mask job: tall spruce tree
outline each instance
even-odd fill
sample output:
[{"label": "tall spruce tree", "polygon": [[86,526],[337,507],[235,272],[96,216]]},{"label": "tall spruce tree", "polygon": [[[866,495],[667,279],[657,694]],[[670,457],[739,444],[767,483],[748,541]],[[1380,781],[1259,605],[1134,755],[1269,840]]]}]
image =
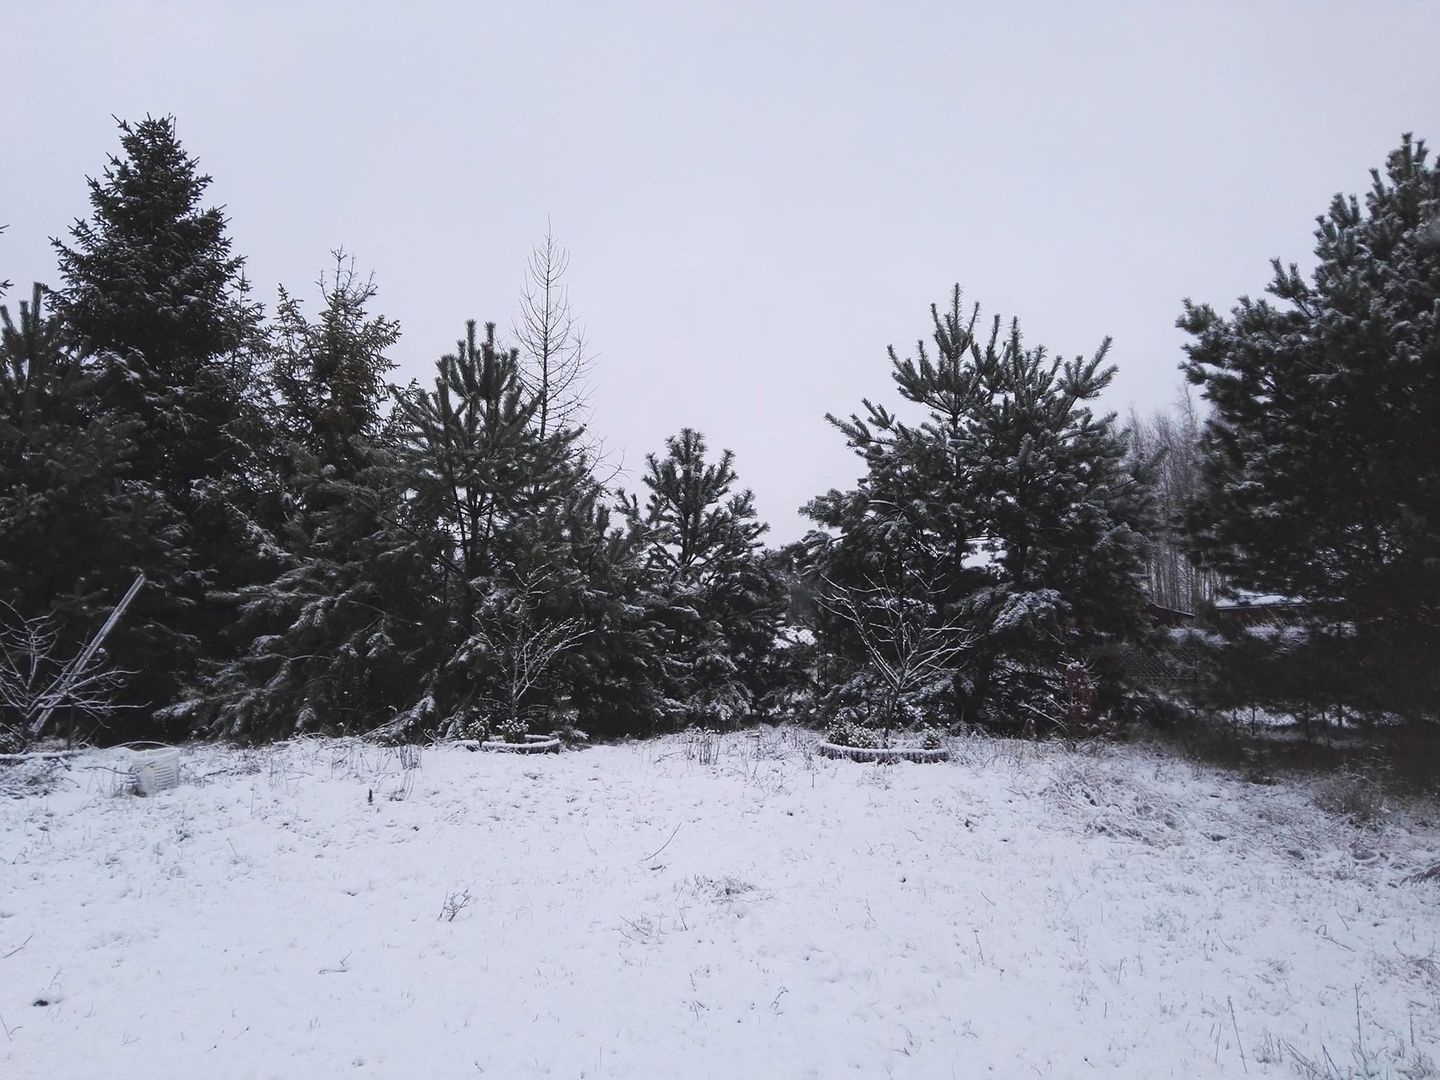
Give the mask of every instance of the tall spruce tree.
[{"label": "tall spruce tree", "polygon": [[[1096,418],[1087,406],[1109,382],[1115,369],[1104,366],[1109,340],[1090,358],[1065,361],[1024,345],[1018,325],[994,318],[987,333],[978,333],[979,307],[965,311],[958,285],[947,310],[932,306],[934,351],[921,340],[914,360],[889,351],[895,387],[920,419],[912,423],[867,400],[865,417],[828,418],[866,464],[867,473],[853,492],[832,491],[808,504],[805,513],[833,532],[812,537],[814,572],[841,588],[893,590],[899,603],[927,605],[935,625],[968,627],[973,641],[952,684],[954,715],[975,722],[1011,723],[1040,728],[1065,724],[1064,671],[1072,662],[1099,664],[1105,646],[1143,631],[1143,534],[1152,514],[1148,486],[1127,461],[1125,440],[1109,416]],[[853,634],[821,618],[832,649],[854,652]]]},{"label": "tall spruce tree", "polygon": [[[133,474],[140,425],[93,409],[97,371],[66,345],[59,317],[45,313],[43,287],[35,285],[31,301],[19,304],[18,320],[0,305],[0,599],[23,618],[48,618],[56,628],[58,651],[71,656],[93,634],[139,571],[151,582],[128,611],[123,632],[111,636],[106,647],[117,668],[137,673],[145,664],[181,662],[192,645],[170,621],[160,595],[180,590],[191,571],[183,524],[158,490]],[[138,703],[134,685],[123,690],[120,700]]]},{"label": "tall spruce tree", "polygon": [[[54,303],[72,342],[97,369],[97,410],[139,427],[132,467],[134,478],[159,489],[184,521],[194,574],[165,595],[176,631],[194,639],[196,656],[224,653],[231,610],[225,594],[255,577],[268,536],[266,453],[270,442],[255,365],[260,343],[260,306],[249,300],[242,259],[232,254],[223,211],[199,206],[210,180],[178,143],[172,117],[120,123],[122,153],[111,157],[101,179],[89,181],[92,219],[75,221],[68,244],[54,239],[63,281]],[[188,675],[189,664],[173,657],[144,665],[146,687],[154,703],[162,703]]]},{"label": "tall spruce tree", "polygon": [[233,255],[222,209],[199,207],[211,179],[178,142],[173,117],[120,123],[122,154],[111,157],[101,180],[89,179],[92,220],[77,220],[70,230],[71,245],[54,239],[64,285],[55,295],[55,308],[78,347],[87,354],[116,356],[121,364],[109,373],[104,388],[109,408],[133,416],[145,425],[146,448],[136,467],[157,480],[178,503],[196,500],[207,483],[230,486],[250,468],[255,453],[255,351],[261,340],[261,307],[249,299],[243,258]]},{"label": "tall spruce tree", "polygon": [[404,492],[394,487],[393,427],[387,423],[389,352],[399,338],[398,323],[368,311],[377,291],[372,280],[358,277],[352,261],[336,251],[333,275],[319,279],[322,307],[312,322],[299,300],[282,291],[272,349],[282,468],[285,524],[278,537],[284,552],[271,579],[239,589],[239,631],[250,642],[239,655],[212,666],[199,690],[170,712],[196,728],[233,737],[271,737],[299,731],[370,731],[413,703],[413,684],[424,668],[437,617],[431,568],[438,535],[408,515]]},{"label": "tall spruce tree", "polygon": [[212,666],[198,687],[165,714],[194,730],[233,738],[264,739],[304,732],[368,732],[419,706],[429,716],[424,689],[447,633],[446,611],[436,598],[444,584],[434,568],[443,541],[428,522],[418,519],[397,483],[400,472],[389,447],[356,445],[353,472],[345,479],[300,450],[292,482],[305,501],[282,533],[289,550],[273,580],[241,591],[238,622],[250,640],[243,653]]},{"label": "tall spruce tree", "polygon": [[1440,442],[1434,435],[1440,411],[1440,172],[1429,159],[1424,143],[1405,136],[1363,200],[1337,194],[1315,230],[1317,266],[1307,280],[1294,265],[1272,260],[1271,300],[1242,297],[1227,319],[1208,305],[1187,302],[1178,324],[1193,336],[1184,369],[1212,406],[1205,432],[1203,489],[1189,512],[1198,557],[1241,588],[1306,601],[1317,656],[1310,683],[1316,703],[1345,704],[1372,714],[1393,711],[1414,718],[1440,716],[1440,679],[1433,659],[1440,651]]},{"label": "tall spruce tree", "polygon": [[643,513],[635,497],[627,503],[629,517],[644,534],[652,584],[650,619],[663,666],[660,680],[668,714],[677,722],[734,723],[752,716],[763,681],[762,666],[774,647],[787,596],[780,572],[759,550],[766,525],[758,519],[750,490],[733,491],[737,479],[732,452],[725,450],[716,461],[708,461],[705,438],[688,427],[666,441],[666,457],[648,454],[643,482],[650,491]]}]

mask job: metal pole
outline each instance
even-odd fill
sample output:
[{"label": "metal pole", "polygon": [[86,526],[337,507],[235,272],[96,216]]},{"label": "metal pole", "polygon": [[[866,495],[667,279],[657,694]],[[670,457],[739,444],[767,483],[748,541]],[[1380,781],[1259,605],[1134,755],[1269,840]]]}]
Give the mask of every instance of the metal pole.
[{"label": "metal pole", "polygon": [[70,682],[86,668],[105,638],[117,623],[146,580],[142,571],[135,580],[83,651],[62,673],[39,700],[48,703],[30,728],[29,734],[32,739],[40,734],[55,708],[63,702],[65,692]]}]

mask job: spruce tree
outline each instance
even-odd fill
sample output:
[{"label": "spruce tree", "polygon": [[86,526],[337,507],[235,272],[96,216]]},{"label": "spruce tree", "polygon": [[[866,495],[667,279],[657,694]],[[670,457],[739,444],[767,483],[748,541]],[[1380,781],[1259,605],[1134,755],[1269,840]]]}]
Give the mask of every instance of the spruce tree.
[{"label": "spruce tree", "polygon": [[260,306],[249,300],[242,259],[232,254],[223,211],[199,206],[210,180],[179,144],[172,117],[120,123],[121,153],[111,158],[102,178],[89,180],[92,219],[75,221],[68,244],[54,240],[64,282],[54,301],[70,340],[97,370],[96,411],[138,427],[131,468],[134,478],[161,491],[185,525],[186,561],[196,572],[163,593],[175,631],[193,640],[192,658],[171,657],[144,665],[144,681],[153,704],[162,704],[187,677],[196,658],[227,652],[232,590],[251,581],[263,570],[274,517],[262,386],[255,369],[260,345]]},{"label": "spruce tree", "polygon": [[101,180],[89,179],[92,220],[77,220],[70,230],[71,245],[54,239],[64,285],[55,295],[55,309],[83,353],[120,358],[103,387],[109,407],[144,424],[147,445],[136,467],[160,484],[179,505],[205,497],[196,490],[210,484],[231,485],[250,467],[254,454],[254,352],[261,341],[261,307],[249,299],[243,258],[233,255],[222,209],[199,207],[210,181],[178,142],[173,117],[120,123],[122,154],[111,158]]},{"label": "spruce tree", "polygon": [[212,666],[198,687],[165,715],[193,729],[232,738],[262,739],[301,733],[367,732],[381,728],[399,714],[418,709],[427,717],[433,712],[424,690],[447,632],[446,612],[436,599],[444,584],[433,568],[442,542],[428,523],[415,518],[395,480],[399,473],[389,448],[353,445],[353,473],[343,479],[301,450],[296,456],[293,483],[305,502],[281,535],[289,549],[274,580],[241,591],[238,618],[250,642],[241,654]]},{"label": "spruce tree", "polygon": [[[893,381],[918,423],[866,400],[866,416],[827,417],[866,464],[866,475],[852,492],[831,491],[808,504],[805,512],[832,532],[811,537],[813,573],[842,589],[890,590],[899,604],[927,606],[934,626],[967,626],[973,643],[951,684],[953,714],[968,720],[1045,728],[1065,724],[1064,672],[1072,663],[1099,665],[1105,646],[1142,633],[1144,535],[1152,515],[1148,486],[1127,461],[1125,440],[1109,415],[1097,418],[1087,406],[1114,376],[1105,364],[1109,340],[1091,357],[1063,361],[1024,344],[1018,325],[993,318],[987,333],[978,333],[979,305],[966,312],[958,286],[946,311],[932,306],[934,352],[921,340],[913,360],[889,351]],[[819,622],[833,649],[857,655],[853,633],[822,617]]]},{"label": "spruce tree", "polygon": [[394,432],[386,417],[388,353],[400,336],[397,323],[367,310],[377,293],[372,280],[358,278],[352,262],[336,251],[334,275],[319,279],[323,307],[312,322],[299,301],[282,290],[272,350],[282,465],[285,523],[276,540],[284,552],[271,579],[238,590],[238,628],[248,645],[236,656],[211,666],[201,687],[170,714],[200,729],[232,737],[270,737],[302,731],[372,730],[414,702],[413,685],[423,672],[437,613],[430,570],[438,535],[408,517],[404,492],[395,488]]},{"label": "spruce tree", "polygon": [[278,405],[277,437],[325,466],[347,475],[356,466],[356,445],[375,444],[380,434],[392,390],[385,376],[396,366],[387,356],[400,337],[398,322],[367,312],[378,291],[372,278],[359,278],[352,258],[336,249],[333,270],[318,280],[323,306],[315,322],[305,318],[302,302],[281,288],[271,346],[272,381]]},{"label": "spruce tree", "polygon": [[[134,677],[145,665],[182,663],[192,645],[173,624],[164,594],[179,591],[193,574],[183,524],[158,490],[134,474],[140,425],[92,409],[97,390],[97,370],[65,345],[61,320],[45,311],[43,287],[36,285],[30,301],[19,304],[18,320],[0,305],[0,599],[23,618],[49,618],[57,630],[59,651],[70,656],[93,634],[139,571],[145,573],[149,583],[127,612],[123,631],[112,635],[105,646],[116,667],[131,673],[119,700],[131,704],[145,703],[144,680]],[[120,737],[141,732],[143,727],[110,733]],[[139,721],[132,713],[123,713],[121,723]]]},{"label": "spruce tree", "polygon": [[1377,714],[1391,710],[1415,718],[1440,716],[1440,683],[1433,660],[1440,646],[1440,443],[1433,430],[1440,411],[1440,176],[1423,143],[1406,135],[1362,201],[1337,194],[1315,230],[1316,267],[1308,277],[1274,259],[1268,299],[1241,298],[1227,319],[1208,305],[1187,302],[1178,324],[1193,336],[1184,369],[1212,406],[1204,437],[1204,486],[1189,515],[1198,556],[1241,588],[1307,602],[1315,643],[1329,659],[1313,668],[1315,698]]}]

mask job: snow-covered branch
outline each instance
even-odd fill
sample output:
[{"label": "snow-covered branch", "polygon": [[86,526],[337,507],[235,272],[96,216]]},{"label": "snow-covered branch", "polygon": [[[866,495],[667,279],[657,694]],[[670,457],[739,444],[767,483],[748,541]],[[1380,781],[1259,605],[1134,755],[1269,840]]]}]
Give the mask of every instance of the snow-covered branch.
[{"label": "snow-covered branch", "polygon": [[939,621],[933,614],[935,607],[931,597],[904,596],[868,578],[865,587],[844,587],[825,576],[826,589],[817,600],[822,608],[853,627],[871,664],[887,688],[886,716],[888,724],[892,721],[900,699],[953,668],[959,656],[973,646],[973,634],[957,619]]},{"label": "snow-covered branch", "polygon": [[521,580],[504,608],[489,618],[482,618],[472,636],[468,652],[482,651],[499,663],[498,680],[504,697],[505,721],[513,726],[520,723],[526,699],[561,656],[572,649],[590,633],[579,618],[548,620],[537,614],[540,589],[551,575],[547,572]]},{"label": "snow-covered branch", "polygon": [[98,651],[87,648],[69,659],[61,659],[57,632],[52,621],[44,617],[25,618],[10,605],[0,601],[0,741],[24,746],[42,734],[48,716],[57,708],[67,708],[102,717],[124,706],[116,705],[115,695],[128,673],[112,668]]}]

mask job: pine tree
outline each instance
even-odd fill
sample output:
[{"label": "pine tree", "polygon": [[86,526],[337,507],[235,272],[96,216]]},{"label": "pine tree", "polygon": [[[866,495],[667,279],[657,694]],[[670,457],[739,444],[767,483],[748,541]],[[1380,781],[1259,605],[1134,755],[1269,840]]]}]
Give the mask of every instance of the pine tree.
[{"label": "pine tree", "polygon": [[184,522],[188,564],[196,571],[164,595],[177,632],[194,640],[193,655],[143,665],[147,692],[157,705],[172,696],[197,657],[225,653],[231,590],[253,580],[264,567],[274,519],[262,385],[254,369],[261,345],[259,305],[249,301],[242,260],[232,254],[222,210],[199,208],[209,181],[176,139],[174,120],[168,117],[121,124],[121,155],[111,157],[102,179],[89,181],[92,219],[74,222],[70,245],[54,240],[64,282],[54,302],[71,342],[97,370],[97,410],[138,428],[131,470],[135,479],[160,490]]},{"label": "pine tree", "polygon": [[1207,305],[1187,302],[1178,324],[1193,336],[1184,369],[1212,406],[1204,437],[1204,484],[1189,516],[1199,557],[1241,588],[1307,602],[1313,634],[1333,637],[1325,651],[1345,653],[1347,661],[1315,666],[1316,694],[1372,713],[1391,709],[1412,717],[1440,715],[1440,684],[1433,661],[1440,643],[1440,449],[1433,430],[1440,408],[1440,171],[1429,161],[1425,144],[1406,135],[1363,200],[1337,195],[1315,229],[1317,266],[1308,281],[1295,266],[1272,260],[1271,300],[1242,297],[1227,319]]},{"label": "pine tree", "polygon": [[787,595],[777,569],[762,557],[760,539],[768,527],[758,519],[750,490],[731,493],[737,480],[732,452],[724,451],[716,462],[708,462],[704,436],[688,427],[666,441],[666,457],[648,454],[643,482],[650,492],[642,515],[637,498],[626,504],[630,519],[644,534],[652,579],[651,616],[663,664],[661,683],[670,715],[680,722],[732,723],[752,716],[762,681],[760,667],[773,648]]},{"label": "pine tree", "polygon": [[476,323],[471,319],[455,353],[442,356],[433,391],[418,391],[399,398],[404,433],[402,452],[412,471],[416,502],[423,513],[442,523],[451,540],[447,561],[457,594],[464,595],[464,583],[482,580],[516,563],[524,544],[521,532],[549,503],[557,486],[564,482],[573,431],[540,436],[534,422],[540,399],[527,391],[519,376],[518,353],[497,347],[494,323],[487,324],[485,340],[477,340]]},{"label": "pine tree", "polygon": [[618,522],[599,485],[592,481],[577,487],[561,509],[563,548],[556,554],[569,573],[568,590],[558,595],[564,607],[556,611],[578,616],[589,632],[566,660],[563,691],[574,710],[576,724],[587,732],[603,736],[653,732],[664,712],[664,668],[659,630],[651,618],[658,605],[647,560],[646,532],[621,513]]},{"label": "pine tree", "polygon": [[[1114,376],[1105,363],[1108,339],[1092,358],[1064,361],[1024,345],[1017,323],[993,319],[987,335],[978,335],[979,305],[965,312],[958,286],[947,311],[932,307],[934,353],[921,341],[914,360],[889,352],[896,389],[922,419],[913,424],[866,400],[866,417],[828,418],[866,463],[867,474],[853,492],[833,491],[809,503],[805,512],[835,534],[812,537],[815,570],[842,588],[887,588],[899,603],[926,605],[935,627],[967,626],[974,643],[953,686],[953,705],[964,719],[1045,727],[1063,724],[1063,671],[1073,662],[1095,664],[1103,645],[1133,636],[1143,628],[1142,557],[1150,513],[1148,487],[1126,462],[1126,444],[1110,416],[1096,418],[1087,406]],[[852,634],[821,619],[837,650],[856,652]]]},{"label": "pine tree", "polygon": [[507,697],[495,678],[505,659],[496,654],[495,644],[523,620],[567,619],[571,613],[554,599],[564,582],[551,574],[561,506],[584,479],[577,471],[573,447],[579,432],[558,429],[541,436],[536,421],[540,400],[522,382],[517,351],[498,348],[493,322],[481,340],[472,319],[456,351],[441,358],[433,390],[417,390],[399,396],[397,421],[401,433],[397,460],[410,511],[417,520],[434,523],[442,542],[435,563],[448,616],[441,664],[428,676],[428,692],[443,717],[456,724],[470,718],[493,719]]}]

